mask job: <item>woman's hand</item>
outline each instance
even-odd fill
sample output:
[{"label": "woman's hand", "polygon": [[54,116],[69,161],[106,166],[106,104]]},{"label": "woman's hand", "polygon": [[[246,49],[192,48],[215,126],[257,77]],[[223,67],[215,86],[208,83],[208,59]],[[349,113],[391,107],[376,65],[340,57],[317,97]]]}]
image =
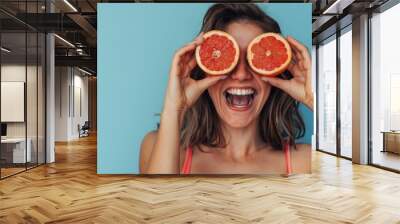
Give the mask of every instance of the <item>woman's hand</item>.
[{"label": "woman's hand", "polygon": [[285,80],[278,78],[264,77],[261,79],[280,89],[284,91],[292,97],[305,105],[310,109],[313,110],[314,99],[313,94],[311,80],[311,60],[310,56],[306,47],[293,38],[289,36],[287,39],[292,49],[293,58],[291,63],[288,68],[288,69],[294,77],[289,80]]},{"label": "woman's hand", "polygon": [[194,41],[186,45],[177,51],[174,56],[171,67],[164,105],[164,112],[168,111],[173,113],[178,112],[179,115],[183,115],[186,110],[193,105],[203,92],[210,86],[216,83],[220,80],[226,78],[226,76],[207,76],[201,80],[194,80],[190,77],[190,73],[197,64],[195,56],[195,48],[203,42],[203,33],[201,33]]}]

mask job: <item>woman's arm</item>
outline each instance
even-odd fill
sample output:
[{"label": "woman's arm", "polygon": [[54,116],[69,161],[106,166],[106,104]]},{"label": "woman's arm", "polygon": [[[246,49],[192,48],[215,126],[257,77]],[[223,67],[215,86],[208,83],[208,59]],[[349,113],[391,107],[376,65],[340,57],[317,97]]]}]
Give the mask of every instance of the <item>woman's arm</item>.
[{"label": "woman's arm", "polygon": [[149,174],[179,174],[179,152],[180,146],[179,142],[181,121],[185,111],[193,105],[194,103],[207,88],[222,79],[226,78],[226,76],[207,77],[201,80],[194,80],[190,78],[190,73],[197,64],[194,54],[196,47],[202,43],[203,38],[201,33],[196,39],[176,52],[173,59],[169,76],[167,89],[165,94],[164,105],[160,120],[160,127],[155,137],[148,137],[153,139],[154,144],[146,143],[146,137],[143,141],[141,151],[141,172]]},{"label": "woman's arm", "polygon": [[[141,158],[141,167],[143,167],[140,172],[151,174],[179,174],[179,130],[180,124],[179,119],[179,115],[175,113],[165,111],[161,114],[159,130],[155,136],[149,138],[152,138],[153,144],[147,144],[143,146],[146,148],[141,150],[151,152],[143,156],[148,158]],[[147,148],[147,147],[152,148],[149,150]]]}]

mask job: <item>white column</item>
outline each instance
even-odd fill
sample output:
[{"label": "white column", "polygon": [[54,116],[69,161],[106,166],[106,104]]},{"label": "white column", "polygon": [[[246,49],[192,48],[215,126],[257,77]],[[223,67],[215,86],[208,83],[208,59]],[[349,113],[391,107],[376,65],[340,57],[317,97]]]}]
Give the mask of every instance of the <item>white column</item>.
[{"label": "white column", "polygon": [[353,96],[352,105],[352,159],[354,163],[363,164],[368,164],[368,60],[368,15],[362,15],[361,16],[353,20],[352,29],[353,32],[352,37],[352,61],[353,67],[352,92]]},{"label": "white column", "polygon": [[71,129],[72,109],[71,111],[72,97],[72,92],[71,94],[72,88],[72,68],[64,66],[58,66],[55,70],[55,141],[68,141],[72,139],[71,134],[70,136]]},{"label": "white column", "polygon": [[46,152],[46,163],[51,163],[55,161],[55,147],[54,143],[55,125],[55,51],[54,34],[47,34],[46,39],[47,50],[46,55],[47,65],[46,70],[47,68],[46,85],[47,83],[46,100],[47,105],[46,112],[46,141],[47,145]]},{"label": "white column", "polygon": [[[46,163],[50,163],[55,162],[55,146],[54,142],[55,128],[55,45],[54,34],[50,33],[46,35],[46,97]],[[54,6],[50,1],[46,1],[47,12],[54,12]]]}]

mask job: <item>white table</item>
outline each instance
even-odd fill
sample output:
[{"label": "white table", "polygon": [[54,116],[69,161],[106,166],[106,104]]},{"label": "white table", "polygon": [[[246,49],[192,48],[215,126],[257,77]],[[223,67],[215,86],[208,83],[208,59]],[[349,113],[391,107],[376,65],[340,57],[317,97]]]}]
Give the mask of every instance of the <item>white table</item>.
[{"label": "white table", "polygon": [[7,146],[12,145],[13,147],[13,158],[12,162],[15,163],[20,163],[31,162],[31,148],[32,142],[30,138],[27,138],[27,146],[25,151],[25,138],[4,138],[6,139],[1,139],[1,144]]}]

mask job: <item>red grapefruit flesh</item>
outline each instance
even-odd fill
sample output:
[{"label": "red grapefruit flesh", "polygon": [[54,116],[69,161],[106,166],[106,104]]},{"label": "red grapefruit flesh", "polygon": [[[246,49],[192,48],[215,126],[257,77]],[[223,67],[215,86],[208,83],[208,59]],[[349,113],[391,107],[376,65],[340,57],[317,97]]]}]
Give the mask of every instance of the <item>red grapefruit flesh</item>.
[{"label": "red grapefruit flesh", "polygon": [[247,51],[247,59],[251,68],[259,74],[267,76],[276,76],[280,74],[287,69],[291,61],[292,57],[292,52],[289,44],[284,37],[276,33],[264,33],[255,38],[249,45]]},{"label": "red grapefruit flesh", "polygon": [[203,35],[204,39],[203,43],[196,48],[196,59],[197,63],[202,70],[206,73],[210,75],[222,75],[231,72],[235,67],[238,61],[239,57],[239,49],[238,45],[232,36],[225,32],[216,30],[213,30],[208,32]]}]

